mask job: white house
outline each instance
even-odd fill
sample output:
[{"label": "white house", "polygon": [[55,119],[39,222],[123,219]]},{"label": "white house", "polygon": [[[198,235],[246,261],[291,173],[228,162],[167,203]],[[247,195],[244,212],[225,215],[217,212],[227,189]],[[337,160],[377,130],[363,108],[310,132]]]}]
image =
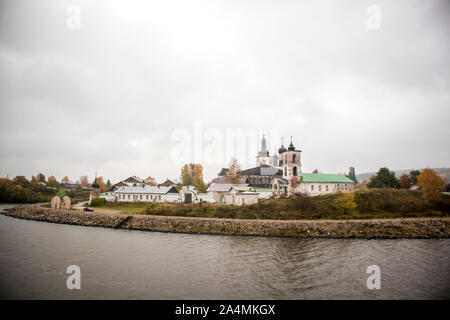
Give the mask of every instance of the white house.
[{"label": "white house", "polygon": [[230,191],[226,194],[225,199],[225,203],[229,205],[236,205],[238,206],[255,204],[258,203],[258,193],[254,191],[255,190],[251,187],[243,187],[233,186]]},{"label": "white house", "polygon": [[183,186],[181,191],[180,192],[179,202],[184,203],[192,203],[207,202],[212,203],[210,202],[215,202],[213,198],[209,195],[206,193],[199,193],[197,189],[193,186],[189,185],[190,186]]},{"label": "white house", "polygon": [[100,194],[99,198],[103,198],[108,202],[114,202],[116,198],[115,193],[114,191],[107,191],[105,192]]},{"label": "white house", "polygon": [[311,196],[315,196],[341,192],[350,192],[354,191],[355,182],[342,174],[333,174],[311,173],[302,173],[300,178],[292,177],[289,179],[274,179],[272,191],[275,195],[291,195],[297,193],[302,193]]},{"label": "white house", "polygon": [[211,202],[224,203],[222,204],[226,203],[225,197],[230,191],[233,186],[240,187],[246,187],[249,185],[247,184],[240,184],[220,183],[212,183],[207,189],[208,198],[212,200]]},{"label": "white house", "polygon": [[346,176],[342,174],[333,174],[311,173],[303,173],[298,182],[299,182],[295,190],[296,193],[304,193],[313,196],[335,193],[340,192],[350,192],[354,191],[355,182]]},{"label": "white house", "polygon": [[123,186],[118,188],[114,191],[110,191],[103,193],[100,197],[104,198],[108,201],[129,202],[160,202],[183,203],[198,203],[202,201],[205,202],[215,202],[213,198],[207,193],[198,193],[198,190],[193,186],[184,186],[180,192],[173,186],[157,186],[143,185],[141,186]]},{"label": "white house", "polygon": [[157,186],[152,186],[143,184],[145,185],[139,186],[123,186],[114,191],[115,200],[119,202],[179,202],[179,193],[175,187]]}]

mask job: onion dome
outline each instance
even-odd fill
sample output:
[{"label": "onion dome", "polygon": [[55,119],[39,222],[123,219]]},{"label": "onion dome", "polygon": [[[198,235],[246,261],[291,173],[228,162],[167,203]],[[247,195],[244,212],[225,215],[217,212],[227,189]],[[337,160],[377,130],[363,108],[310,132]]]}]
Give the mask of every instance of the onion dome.
[{"label": "onion dome", "polygon": [[289,151],[295,151],[295,148],[292,142],[291,142],[288,148]]},{"label": "onion dome", "polygon": [[289,146],[288,147],[288,151],[295,151],[295,148],[292,141],[292,135],[291,137],[291,141]]},{"label": "onion dome", "polygon": [[99,189],[100,187],[101,186],[97,183],[97,179],[95,177],[95,179],[91,186],[92,188]]},{"label": "onion dome", "polygon": [[280,154],[287,151],[288,150],[284,147],[283,140],[283,136],[281,139],[281,146],[278,150],[279,155]]}]

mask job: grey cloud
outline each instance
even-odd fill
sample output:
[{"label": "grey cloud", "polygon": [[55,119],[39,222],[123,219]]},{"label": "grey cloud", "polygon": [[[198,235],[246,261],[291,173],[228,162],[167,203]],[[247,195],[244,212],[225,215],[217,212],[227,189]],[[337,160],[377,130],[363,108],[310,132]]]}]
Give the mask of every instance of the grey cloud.
[{"label": "grey cloud", "polygon": [[[325,172],[343,172],[352,164],[359,172],[372,171],[383,165],[394,169],[431,166],[448,166],[450,161],[449,98],[450,77],[448,32],[450,9],[447,1],[377,1],[382,17],[381,30],[372,31],[366,28],[366,9],[373,1],[316,1],[309,3],[294,1],[138,1],[60,1],[46,0],[35,3],[20,1],[1,1],[0,15],[0,175],[35,174],[40,171],[60,177],[68,174],[73,179],[96,170],[101,174],[115,180],[131,174],[155,176],[159,179],[178,177],[179,169],[170,159],[171,133],[178,128],[192,130],[193,122],[200,119],[205,128],[219,129],[238,128],[277,130],[285,137],[294,136],[295,145],[303,150],[303,168],[306,172],[318,168]],[[71,31],[65,26],[67,6],[79,5],[82,13],[81,30]],[[221,166],[204,164],[207,178],[212,178]],[[271,142],[270,151],[278,147],[278,142]]]}]

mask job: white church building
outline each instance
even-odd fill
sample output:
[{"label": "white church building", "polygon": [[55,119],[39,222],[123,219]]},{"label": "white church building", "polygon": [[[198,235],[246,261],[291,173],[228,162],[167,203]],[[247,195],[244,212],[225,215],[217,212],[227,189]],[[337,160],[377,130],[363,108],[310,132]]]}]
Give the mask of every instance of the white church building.
[{"label": "white church building", "polygon": [[[247,169],[243,171],[246,178],[245,182],[251,186],[258,183],[258,181],[271,181],[272,190],[272,194],[276,196],[287,196],[299,193],[306,194],[310,196],[314,196],[340,192],[350,192],[354,190],[355,181],[342,174],[310,173],[302,173],[301,151],[295,148],[292,141],[292,136],[288,148],[284,147],[283,142],[277,153],[270,155],[267,149],[267,144],[264,134],[261,143],[261,151],[259,151],[256,161],[256,168]],[[262,177],[262,172],[272,172],[269,175]]]}]

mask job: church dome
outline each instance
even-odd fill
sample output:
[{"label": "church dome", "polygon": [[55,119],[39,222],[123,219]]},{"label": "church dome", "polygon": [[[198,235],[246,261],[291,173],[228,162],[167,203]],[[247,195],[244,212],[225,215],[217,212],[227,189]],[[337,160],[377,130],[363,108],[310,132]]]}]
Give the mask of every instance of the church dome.
[{"label": "church dome", "polygon": [[292,141],[292,135],[291,138],[290,145],[288,147],[288,151],[295,151],[295,148]]},{"label": "church dome", "polygon": [[98,184],[96,179],[95,179],[91,186],[92,188],[99,189],[100,187],[100,185]]},{"label": "church dome", "polygon": [[289,151],[295,151],[295,148],[292,142],[291,142],[288,148]]},{"label": "church dome", "polygon": [[283,145],[278,149],[278,153],[280,154],[287,151],[287,150]]}]

